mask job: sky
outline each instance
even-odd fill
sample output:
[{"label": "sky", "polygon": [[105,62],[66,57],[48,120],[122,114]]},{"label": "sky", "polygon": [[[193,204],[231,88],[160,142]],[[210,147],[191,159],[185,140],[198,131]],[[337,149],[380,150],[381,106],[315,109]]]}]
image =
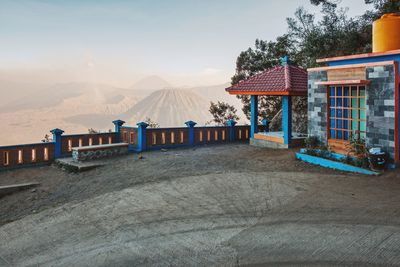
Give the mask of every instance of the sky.
[{"label": "sky", "polygon": [[[297,7],[303,6],[314,13],[318,13],[318,8],[310,5],[308,0],[201,0],[129,0],[0,0],[0,79],[55,82],[86,81],[105,83],[125,87],[148,75],[157,75],[177,86],[189,86],[219,84],[229,82],[235,68],[235,61],[240,52],[253,45],[256,38],[271,40],[287,31],[286,17],[292,17]],[[350,16],[361,15],[367,7],[362,0],[343,0],[341,6],[348,7]]]}]

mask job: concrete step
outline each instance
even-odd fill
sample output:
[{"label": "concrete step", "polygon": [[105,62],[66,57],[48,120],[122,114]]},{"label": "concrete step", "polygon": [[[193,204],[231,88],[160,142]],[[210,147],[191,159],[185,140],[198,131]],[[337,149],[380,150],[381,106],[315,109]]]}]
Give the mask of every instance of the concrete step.
[{"label": "concrete step", "polygon": [[14,193],[19,191],[28,189],[40,185],[39,183],[34,182],[32,183],[14,184],[12,185],[0,186],[0,198],[6,195]]}]

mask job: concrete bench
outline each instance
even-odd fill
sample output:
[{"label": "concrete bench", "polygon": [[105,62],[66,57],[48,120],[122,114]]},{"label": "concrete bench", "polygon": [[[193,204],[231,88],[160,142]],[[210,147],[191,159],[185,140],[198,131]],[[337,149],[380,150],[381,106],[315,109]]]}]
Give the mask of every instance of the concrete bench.
[{"label": "concrete bench", "polygon": [[113,144],[95,145],[91,146],[73,147],[72,150],[72,155],[73,161],[78,162],[93,160],[104,158],[117,156],[124,155],[128,153],[128,143],[117,143]]}]

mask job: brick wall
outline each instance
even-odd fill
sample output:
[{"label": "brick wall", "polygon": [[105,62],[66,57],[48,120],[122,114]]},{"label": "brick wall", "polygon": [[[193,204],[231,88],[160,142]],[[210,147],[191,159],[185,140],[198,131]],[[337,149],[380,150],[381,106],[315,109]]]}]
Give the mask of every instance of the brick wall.
[{"label": "brick wall", "polygon": [[366,142],[368,146],[376,146],[381,148],[390,154],[391,158],[394,159],[395,149],[395,99],[395,80],[394,65],[387,65],[385,66],[368,67],[366,70],[367,74],[367,79],[371,81],[367,89],[366,95],[367,99],[367,134]]},{"label": "brick wall", "polygon": [[137,144],[137,139],[138,129],[134,127],[128,127],[122,126],[120,132],[120,141],[126,143],[127,143],[132,146],[136,146]]},{"label": "brick wall", "polygon": [[109,133],[87,134],[66,135],[62,135],[61,139],[62,153],[63,156],[67,156],[72,154],[72,147],[86,146],[103,144],[116,143],[116,134],[113,132]]},{"label": "brick wall", "polygon": [[325,85],[318,85],[315,83],[322,81],[327,81],[327,71],[313,71],[308,73],[308,134],[311,136],[317,136],[321,141],[326,142],[327,140],[327,90]]},{"label": "brick wall", "polygon": [[180,128],[150,128],[146,129],[146,144],[147,148],[167,147],[183,145],[189,145],[188,132],[189,131],[187,127],[182,127]]},{"label": "brick wall", "polygon": [[6,146],[0,147],[0,170],[11,169],[24,166],[29,166],[33,165],[51,163],[54,159],[54,143],[45,143],[31,144],[10,146]]},{"label": "brick wall", "polygon": [[[384,66],[366,67],[366,77],[371,83],[366,86],[367,130],[366,137],[366,142],[368,147],[379,147],[390,154],[391,158],[394,159],[395,149],[395,95],[394,65],[388,65]],[[327,71],[310,71],[308,81],[308,134],[312,136],[317,136],[321,141],[326,142],[327,138],[327,89],[325,85],[317,85],[316,82],[321,81],[327,81]]]}]

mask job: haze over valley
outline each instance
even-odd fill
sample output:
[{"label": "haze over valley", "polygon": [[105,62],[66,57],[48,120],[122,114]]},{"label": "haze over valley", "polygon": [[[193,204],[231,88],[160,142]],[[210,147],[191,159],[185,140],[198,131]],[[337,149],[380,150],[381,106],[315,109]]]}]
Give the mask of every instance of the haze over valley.
[{"label": "haze over valley", "polygon": [[0,94],[5,97],[0,98],[0,119],[3,128],[0,134],[0,145],[5,145],[21,143],[39,142],[53,128],[63,129],[67,134],[78,133],[86,133],[90,127],[99,131],[107,131],[113,128],[112,120],[119,119],[125,120],[128,125],[133,125],[148,118],[157,123],[162,127],[184,126],[184,122],[188,120],[196,121],[201,126],[212,120],[209,110],[210,101],[225,101],[235,105],[238,109],[239,116],[243,119],[240,101],[233,96],[228,95],[224,90],[229,84],[220,84],[212,86],[186,87],[177,87],[158,76],[152,75],[139,80],[131,86],[124,88],[99,83],[87,82],[38,83],[32,82],[0,81]]}]

